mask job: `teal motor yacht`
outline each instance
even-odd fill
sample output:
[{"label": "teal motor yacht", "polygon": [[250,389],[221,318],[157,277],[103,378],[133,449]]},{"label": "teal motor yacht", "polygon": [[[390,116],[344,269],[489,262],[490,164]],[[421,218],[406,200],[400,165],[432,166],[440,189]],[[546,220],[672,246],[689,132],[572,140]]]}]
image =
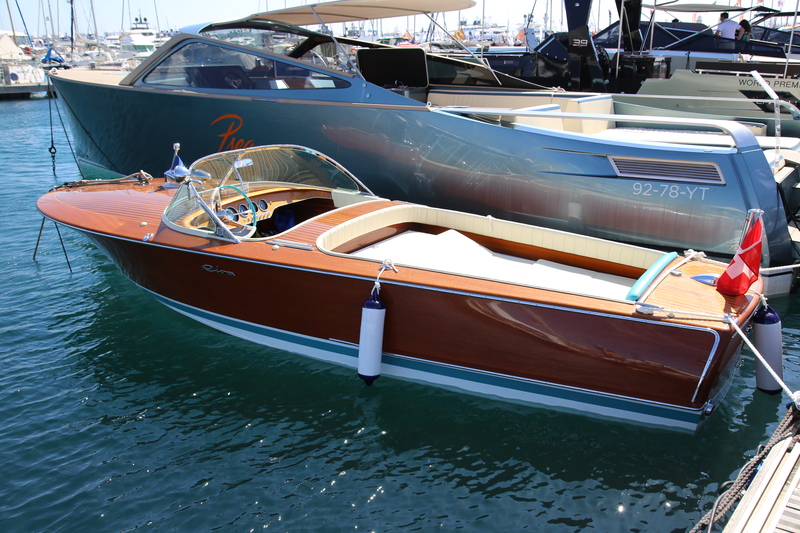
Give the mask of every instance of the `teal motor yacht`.
[{"label": "teal motor yacht", "polygon": [[289,143],[303,145],[330,155],[357,174],[378,196],[543,226],[662,249],[696,249],[727,261],[738,247],[747,210],[764,210],[763,273],[769,295],[790,292],[797,255],[793,224],[799,201],[800,138],[769,135],[763,123],[621,112],[611,94],[571,92],[539,86],[491,70],[483,64],[439,56],[414,47],[395,47],[345,38],[304,27],[353,20],[467,9],[473,0],[347,0],[256,14],[240,19],[207,24],[174,36],[131,72],[69,69],[51,75],[59,107],[67,117],[79,166],[87,178],[127,175],[142,168],[170,168],[162,147],[180,139],[186,147],[182,158],[192,160],[210,153],[259,145]]}]

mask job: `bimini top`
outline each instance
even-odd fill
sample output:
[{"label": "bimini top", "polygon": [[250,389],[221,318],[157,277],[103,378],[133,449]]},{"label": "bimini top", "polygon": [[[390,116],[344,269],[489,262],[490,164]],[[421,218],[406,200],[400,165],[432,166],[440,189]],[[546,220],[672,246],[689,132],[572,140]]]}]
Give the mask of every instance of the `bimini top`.
[{"label": "bimini top", "polygon": [[428,14],[470,9],[476,5],[475,0],[341,0],[331,2],[317,3],[254,14],[244,18],[227,21],[220,21],[213,24],[237,22],[266,21],[280,22],[296,26],[360,21]]},{"label": "bimini top", "polygon": [[751,12],[760,12],[779,13],[779,10],[763,6],[754,6],[748,7],[719,4],[702,4],[698,3],[686,4],[680,4],[675,0],[671,0],[660,3],[657,2],[652,5],[642,5],[642,8],[662,10],[673,12],[686,12],[690,13],[715,12],[740,12],[744,11]]}]

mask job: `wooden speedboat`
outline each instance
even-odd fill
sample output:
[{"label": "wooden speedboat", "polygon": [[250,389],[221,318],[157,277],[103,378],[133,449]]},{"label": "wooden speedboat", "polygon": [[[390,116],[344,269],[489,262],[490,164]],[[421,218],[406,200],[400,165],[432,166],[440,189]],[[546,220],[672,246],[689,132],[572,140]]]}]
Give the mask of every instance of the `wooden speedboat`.
[{"label": "wooden speedboat", "polygon": [[[84,233],[135,283],[170,308],[210,326],[245,339],[351,367],[358,367],[365,343],[376,345],[380,373],[499,398],[648,424],[693,430],[719,404],[728,384],[742,344],[726,320],[745,328],[759,304],[760,278],[742,296],[725,296],[693,276],[720,275],[726,267],[692,251],[678,255],[510,221],[377,198],[341,165],[308,148],[279,144],[218,153],[168,173],[181,183],[140,173],[114,181],[76,182],[55,188],[36,203],[43,216]],[[365,302],[380,302],[384,321],[364,339]]]}]

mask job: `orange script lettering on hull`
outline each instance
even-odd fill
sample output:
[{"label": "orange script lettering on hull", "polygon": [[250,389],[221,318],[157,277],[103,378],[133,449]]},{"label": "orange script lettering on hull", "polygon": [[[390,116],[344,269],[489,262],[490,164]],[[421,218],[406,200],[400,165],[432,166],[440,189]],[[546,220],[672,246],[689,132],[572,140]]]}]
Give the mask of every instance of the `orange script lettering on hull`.
[{"label": "orange script lettering on hull", "polygon": [[227,130],[217,136],[222,138],[218,151],[224,151],[251,147],[255,145],[255,141],[251,140],[238,139],[233,135],[240,130],[243,124],[243,120],[240,116],[233,114],[227,114],[219,117],[210,124],[212,126],[218,123],[223,125],[227,124]]}]

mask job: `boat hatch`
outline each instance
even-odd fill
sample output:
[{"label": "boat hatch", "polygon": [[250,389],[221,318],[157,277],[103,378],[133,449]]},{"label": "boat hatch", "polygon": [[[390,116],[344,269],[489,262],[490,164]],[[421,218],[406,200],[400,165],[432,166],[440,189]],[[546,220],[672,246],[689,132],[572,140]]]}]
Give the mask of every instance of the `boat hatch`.
[{"label": "boat hatch", "polygon": [[[242,239],[271,237],[292,227],[301,221],[346,204],[375,198],[371,192],[347,170],[331,159],[311,149],[292,145],[271,145],[224,152],[203,158],[192,164],[163,216],[164,222],[177,231],[238,242]],[[293,207],[302,201],[305,205],[302,210]]]}]

